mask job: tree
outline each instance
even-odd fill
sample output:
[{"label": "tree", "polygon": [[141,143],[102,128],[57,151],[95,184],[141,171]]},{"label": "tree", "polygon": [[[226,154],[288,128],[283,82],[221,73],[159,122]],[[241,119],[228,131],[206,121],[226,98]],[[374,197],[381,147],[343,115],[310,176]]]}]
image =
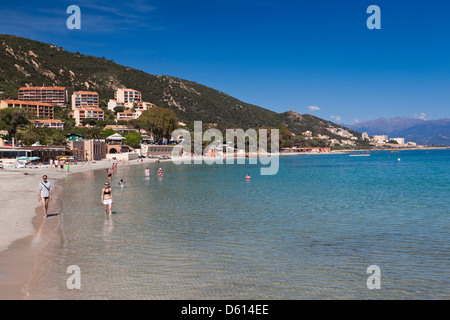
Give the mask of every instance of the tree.
[{"label": "tree", "polygon": [[114,108],[114,113],[116,114],[120,112],[124,112],[125,108],[126,107],[119,106]]},{"label": "tree", "polygon": [[102,138],[102,130],[98,127],[88,127],[85,134],[85,138],[88,139],[92,139],[97,140]]},{"label": "tree", "polygon": [[117,133],[119,133],[115,130],[111,129],[104,129],[102,132],[102,138],[106,139],[108,137]]},{"label": "tree", "polygon": [[173,110],[171,110],[164,108],[155,106],[150,109],[142,112],[141,116],[139,118],[142,122],[141,121],[142,126],[146,131],[151,132],[157,141],[164,139],[162,138],[170,139],[172,133],[176,128],[178,121]]},{"label": "tree", "polygon": [[27,115],[27,111],[17,108],[8,108],[0,110],[0,129],[8,131],[9,141],[16,137],[17,129],[19,126],[28,124],[29,122]]},{"label": "tree", "polygon": [[64,133],[60,131],[55,131],[50,137],[50,144],[54,146],[67,146],[67,144],[68,144],[66,135],[64,135]]},{"label": "tree", "polygon": [[144,121],[139,119],[133,119],[128,121],[127,126],[128,127],[135,129],[139,131],[140,134],[141,132],[141,130],[145,125]]},{"label": "tree", "polygon": [[142,138],[141,134],[135,131],[131,131],[133,132],[129,132],[126,136],[125,134],[125,141],[124,139],[125,144],[126,144],[134,148],[138,148],[140,145],[141,140],[142,142]]},{"label": "tree", "polygon": [[41,142],[44,138],[36,126],[32,123],[27,123],[20,131],[19,129],[18,135],[21,142],[28,146],[32,145],[37,142]]},{"label": "tree", "polygon": [[85,126],[96,126],[97,122],[97,120],[90,118],[86,118],[82,120],[81,119],[81,124]]}]

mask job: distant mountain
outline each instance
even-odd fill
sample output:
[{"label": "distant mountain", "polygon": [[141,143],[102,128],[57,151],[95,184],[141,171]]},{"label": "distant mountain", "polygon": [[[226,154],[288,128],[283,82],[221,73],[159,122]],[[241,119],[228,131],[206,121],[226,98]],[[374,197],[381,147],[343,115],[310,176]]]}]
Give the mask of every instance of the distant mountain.
[{"label": "distant mountain", "polygon": [[107,100],[114,97],[114,91],[118,88],[131,88],[141,91],[143,99],[156,105],[174,110],[179,120],[189,124],[196,120],[228,127],[246,129],[251,128],[287,126],[290,131],[298,135],[307,130],[311,130],[315,134],[326,134],[332,138],[341,138],[329,132],[325,128],[341,128],[349,131],[359,138],[361,134],[337,124],[309,115],[301,115],[293,111],[279,113],[243,102],[224,93],[206,86],[190,81],[164,75],[152,75],[145,72],[117,64],[112,60],[65,51],[61,47],[11,35],[0,35],[0,98],[17,98],[19,87],[28,86],[63,86],[68,88],[69,98],[73,91],[86,90],[98,92],[101,100]]},{"label": "distant mountain", "polygon": [[401,117],[387,119],[381,118],[370,121],[358,123],[347,127],[360,132],[366,132],[370,135],[388,135],[389,138],[397,138],[395,137],[405,138],[406,142],[412,141],[422,145],[441,145],[450,146],[450,119],[429,120],[416,119]]}]

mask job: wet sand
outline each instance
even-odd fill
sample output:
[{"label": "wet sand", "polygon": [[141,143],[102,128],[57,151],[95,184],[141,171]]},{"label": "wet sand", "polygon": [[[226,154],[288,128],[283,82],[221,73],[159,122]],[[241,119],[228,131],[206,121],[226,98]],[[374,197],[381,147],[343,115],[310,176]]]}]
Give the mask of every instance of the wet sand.
[{"label": "wet sand", "polygon": [[[44,274],[46,270],[46,256],[41,254],[45,248],[51,245],[57,245],[62,239],[59,230],[59,215],[61,208],[60,196],[63,191],[64,178],[71,174],[93,170],[104,170],[112,166],[113,161],[103,160],[90,165],[78,165],[70,167],[70,172],[57,171],[53,168],[21,169],[5,169],[0,171],[0,200],[1,204],[0,219],[0,300],[21,300],[29,298],[28,291]],[[42,205],[38,201],[38,186],[44,174],[53,185],[53,197],[49,204],[49,216],[44,220]],[[130,160],[129,165],[141,164],[140,160]],[[154,163],[155,160],[145,159],[144,163]],[[128,164],[120,164],[119,166],[127,166]]]}]

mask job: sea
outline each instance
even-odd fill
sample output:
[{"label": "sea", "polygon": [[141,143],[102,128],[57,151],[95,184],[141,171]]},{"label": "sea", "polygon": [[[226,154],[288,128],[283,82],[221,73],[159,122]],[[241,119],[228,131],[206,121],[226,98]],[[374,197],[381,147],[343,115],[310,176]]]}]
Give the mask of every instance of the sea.
[{"label": "sea", "polygon": [[[378,151],[370,153],[305,155],[280,157],[279,170],[276,175],[260,175],[262,164],[192,164],[176,165],[171,162],[126,166],[120,165],[111,182],[114,202],[112,215],[105,215],[100,192],[107,178],[104,170],[69,175],[62,182],[61,209],[58,213],[60,240],[45,249],[45,271],[29,290],[29,299],[100,300],[106,299],[161,300],[222,300],[384,299],[450,299],[450,150],[407,150],[398,152]],[[144,169],[148,166],[152,175],[148,178],[144,177]],[[158,178],[156,172],[161,166],[165,175]],[[126,182],[123,188],[117,185],[121,178]],[[244,179],[248,172],[253,179]]]}]

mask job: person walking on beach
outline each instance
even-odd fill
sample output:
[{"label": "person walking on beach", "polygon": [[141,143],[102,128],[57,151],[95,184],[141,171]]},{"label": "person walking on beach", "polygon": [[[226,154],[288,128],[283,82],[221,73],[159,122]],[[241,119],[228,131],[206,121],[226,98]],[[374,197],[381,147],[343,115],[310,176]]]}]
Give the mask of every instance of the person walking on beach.
[{"label": "person walking on beach", "polygon": [[109,182],[107,182],[106,181],[105,186],[102,190],[101,199],[101,201],[105,208],[105,213],[106,215],[109,208],[109,214],[113,213],[112,212],[112,207],[113,201],[112,190],[111,190]]},{"label": "person walking on beach", "polygon": [[48,210],[49,200],[51,200],[52,196],[52,187],[51,182],[47,181],[47,177],[45,174],[43,177],[43,181],[39,184],[38,189],[38,201],[40,202],[42,201],[44,213],[44,218],[47,218],[48,214]]},{"label": "person walking on beach", "polygon": [[67,172],[71,171],[70,170],[70,166],[69,161],[66,161],[65,165],[66,167]]},{"label": "person walking on beach", "polygon": [[108,181],[112,180],[111,179],[112,173],[110,169],[106,169],[106,173]]},{"label": "person walking on beach", "polygon": [[58,170],[58,166],[59,162],[58,159],[55,159],[54,163],[56,170],[57,172]]}]

